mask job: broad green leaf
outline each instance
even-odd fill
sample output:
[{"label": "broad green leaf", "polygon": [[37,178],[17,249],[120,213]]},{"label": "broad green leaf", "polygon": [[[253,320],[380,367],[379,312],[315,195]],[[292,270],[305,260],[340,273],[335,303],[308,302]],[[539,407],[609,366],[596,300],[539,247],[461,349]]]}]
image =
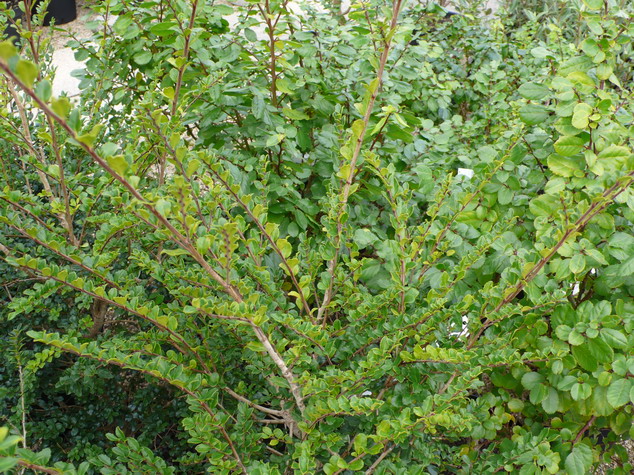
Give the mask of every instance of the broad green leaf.
[{"label": "broad green leaf", "polygon": [[298,110],[294,110],[287,107],[285,107],[282,111],[285,116],[292,120],[307,120],[311,118],[308,115],[303,112]]},{"label": "broad green leaf", "polygon": [[106,158],[106,161],[108,164],[118,175],[123,176],[128,168],[128,163],[123,155],[114,155]]},{"label": "broad green leaf", "polygon": [[100,148],[100,154],[105,157],[113,155],[117,152],[118,148],[118,147],[115,143],[109,142],[105,142]]},{"label": "broad green leaf", "polygon": [[585,73],[593,67],[593,62],[586,54],[574,57],[567,60],[558,68],[558,74],[562,76],[562,77],[566,77],[572,73],[583,72]]},{"label": "broad green leaf", "polygon": [[583,93],[591,93],[597,86],[594,80],[591,76],[585,72],[581,71],[574,71],[568,74],[568,79],[574,83],[576,89]]},{"label": "broad green leaf", "polygon": [[365,228],[361,228],[356,230],[353,237],[354,241],[361,250],[369,245],[376,243],[375,242],[379,239],[373,232]]},{"label": "broad green leaf", "polygon": [[600,50],[600,49],[596,41],[592,38],[586,38],[581,44],[581,49],[588,55],[592,57],[596,56],[596,55]]},{"label": "broad green leaf", "polygon": [[514,195],[514,191],[505,186],[503,186],[498,192],[498,202],[502,205],[506,205],[512,202]]},{"label": "broad green leaf", "polygon": [[546,398],[541,401],[542,407],[546,413],[551,414],[555,413],[559,406],[559,397],[558,393],[556,389],[552,387],[548,387],[548,392]]},{"label": "broad green leaf", "polygon": [[252,112],[254,116],[258,119],[263,119],[266,111],[266,104],[264,100],[261,96],[256,94],[252,99]]},{"label": "broad green leaf", "polygon": [[0,59],[6,61],[11,58],[17,55],[18,53],[17,49],[11,41],[2,41],[0,44]]},{"label": "broad green leaf", "polygon": [[584,5],[589,9],[592,10],[599,10],[599,9],[603,8],[605,0],[583,0]]},{"label": "broad green leaf", "polygon": [[584,343],[585,339],[581,333],[580,333],[575,329],[573,329],[569,334],[567,339],[570,344],[574,346],[578,346]]},{"label": "broad green leaf", "polygon": [[600,386],[605,386],[609,385],[612,379],[612,373],[605,371],[604,371],[600,373],[598,377],[598,381]]},{"label": "broad green leaf", "polygon": [[279,79],[276,84],[279,91],[283,93],[291,95],[294,93],[294,89],[292,84],[288,81],[284,79]]},{"label": "broad green leaf", "polygon": [[521,381],[523,387],[528,390],[531,390],[537,386],[544,381],[544,377],[540,373],[534,372],[528,372],[523,375]]},{"label": "broad green leaf", "polygon": [[252,41],[250,42],[255,42],[258,40],[256,32],[250,28],[244,28],[243,32],[247,40]]},{"label": "broad green leaf", "polygon": [[584,129],[588,127],[589,123],[589,118],[593,111],[592,107],[585,103],[580,103],[575,106],[572,118],[572,125],[578,129]]},{"label": "broad green leaf", "polygon": [[570,177],[575,176],[579,173],[581,173],[585,166],[585,160],[580,157],[564,156],[555,154],[551,154],[547,160],[548,167],[554,174],[565,177]]},{"label": "broad green leaf", "polygon": [[145,65],[149,63],[152,59],[152,53],[149,51],[142,51],[140,52],[135,54],[133,57],[134,62],[138,64],[139,65]]},{"label": "broad green leaf", "polygon": [[558,138],[554,145],[555,151],[562,156],[567,157],[575,155],[581,152],[586,142],[584,138],[577,136],[566,136]]},{"label": "broad green leaf", "polygon": [[285,137],[285,135],[280,133],[276,133],[278,134],[273,134],[267,139],[266,144],[267,147],[272,147],[280,143]]},{"label": "broad green leaf", "polygon": [[533,215],[538,216],[550,216],[557,212],[560,205],[558,198],[552,195],[547,195],[543,194],[545,195],[540,195],[530,201],[529,205],[529,209]]},{"label": "broad green leaf", "polygon": [[526,99],[531,100],[540,100],[547,96],[550,92],[548,88],[542,84],[538,84],[529,82],[522,85],[518,90],[519,94]]},{"label": "broad green leaf", "polygon": [[619,349],[623,349],[627,348],[628,341],[624,334],[620,330],[605,328],[601,328],[601,334],[604,339],[611,347]]},{"label": "broad green leaf", "polygon": [[52,104],[51,102],[51,107],[54,113],[63,119],[67,118],[70,111],[71,107],[68,97],[63,97],[53,99]]},{"label": "broad green leaf", "polygon": [[622,406],[626,404],[630,401],[630,396],[631,384],[630,380],[626,379],[618,379],[613,381],[610,385],[607,390],[607,398],[608,402],[612,407],[617,408]]},{"label": "broad green leaf", "polygon": [[159,214],[163,216],[167,216],[169,213],[172,207],[170,202],[164,199],[159,199],[156,203],[155,208]]},{"label": "broad green leaf", "polygon": [[586,475],[592,465],[593,459],[592,449],[583,443],[575,445],[575,446],[570,454],[566,457],[565,466],[567,475]]},{"label": "broad green leaf", "polygon": [[31,88],[33,85],[38,74],[38,69],[36,65],[30,61],[21,59],[16,63],[15,70],[16,75],[27,87]]},{"label": "broad green leaf", "polygon": [[276,244],[280,251],[284,257],[284,258],[288,258],[291,255],[292,251],[292,245],[285,239],[281,238],[276,241]]},{"label": "broad green leaf", "polygon": [[540,59],[548,57],[554,57],[553,52],[544,47],[536,47],[532,49],[531,50],[531,55],[535,57]]},{"label": "broad green leaf", "polygon": [[544,384],[538,384],[530,390],[529,397],[530,402],[535,405],[540,403],[545,400],[548,396],[549,392],[549,387]]},{"label": "broad green leaf", "polygon": [[598,370],[598,363],[590,351],[587,344],[583,345],[573,346],[571,350],[574,357],[578,364],[584,369],[591,372]]},{"label": "broad green leaf", "polygon": [[530,104],[526,104],[520,109],[519,114],[522,121],[528,125],[535,125],[540,124],[547,120],[549,116],[549,110],[545,107],[540,105]]},{"label": "broad green leaf", "polygon": [[594,357],[598,361],[604,363],[610,363],[614,355],[612,348],[601,338],[596,338],[588,340],[587,344],[590,352]]},{"label": "broad green leaf", "polygon": [[58,178],[61,176],[60,173],[60,167],[56,164],[52,164],[54,165],[49,165],[48,170],[48,174],[56,178]]},{"label": "broad green leaf", "polygon": [[567,325],[558,325],[555,330],[555,333],[558,338],[562,340],[567,341],[569,337],[570,333],[572,329]]},{"label": "broad green leaf", "polygon": [[610,78],[612,76],[613,72],[613,67],[606,63],[602,63],[597,66],[597,70],[596,73],[599,80],[606,80]]},{"label": "broad green leaf", "polygon": [[37,96],[45,102],[49,101],[52,95],[52,86],[50,81],[45,79],[38,82],[35,88],[35,92]]},{"label": "broad green leaf", "polygon": [[631,276],[634,272],[634,256],[633,256],[621,263],[621,264],[618,269],[618,275],[622,277],[627,277]]},{"label": "broad green leaf", "polygon": [[574,273],[574,274],[578,274],[582,272],[585,268],[586,262],[585,264],[585,259],[584,255],[580,254],[577,254],[570,260],[569,265],[570,271]]},{"label": "broad green leaf", "polygon": [[613,407],[608,401],[607,394],[608,388],[601,386],[595,386],[593,389],[593,393],[591,398],[589,407],[590,407],[592,412],[598,416],[607,416],[614,413],[615,409]]},{"label": "broad green leaf", "polygon": [[602,265],[608,265],[608,263],[605,259],[603,255],[599,250],[595,249],[586,249],[586,255],[590,258]]},{"label": "broad green leaf", "polygon": [[163,253],[170,256],[174,256],[187,255],[189,254],[186,250],[182,249],[172,249],[168,250],[163,250],[162,253]]},{"label": "broad green leaf", "polygon": [[591,396],[592,392],[592,389],[590,385],[583,383],[574,383],[570,390],[572,398],[576,401],[584,400]]},{"label": "broad green leaf", "polygon": [[509,410],[512,412],[518,413],[522,411],[524,407],[524,403],[521,399],[513,398],[509,400],[508,405]]},{"label": "broad green leaf", "polygon": [[360,119],[358,119],[353,122],[351,129],[355,138],[359,138],[361,135],[364,129],[365,125],[364,121]]},{"label": "broad green leaf", "polygon": [[627,159],[631,154],[630,149],[624,146],[611,145],[603,150],[598,154],[598,159],[612,160],[619,161]]},{"label": "broad green leaf", "polygon": [[15,473],[10,470],[13,468],[18,464],[19,459],[14,457],[6,456],[1,456],[0,459],[0,473]]},{"label": "broad green leaf", "polygon": [[546,194],[559,196],[558,195],[566,189],[566,180],[560,177],[552,177],[547,183],[544,190]]}]

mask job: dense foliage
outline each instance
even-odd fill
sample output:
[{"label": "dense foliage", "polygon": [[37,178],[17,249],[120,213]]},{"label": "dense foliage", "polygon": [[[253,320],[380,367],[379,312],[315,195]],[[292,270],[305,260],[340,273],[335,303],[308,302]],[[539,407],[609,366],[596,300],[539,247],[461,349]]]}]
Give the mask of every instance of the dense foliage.
[{"label": "dense foliage", "polygon": [[432,2],[364,0],[342,13],[340,2],[293,5],[281,0],[249,1],[244,8],[197,0],[103,1],[92,7],[102,15],[91,41],[73,41],[77,59],[86,60],[79,100],[52,96],[47,31],[33,27],[41,18],[18,23],[22,40],[0,42],[0,361],[0,471],[16,469],[54,473],[521,473],[582,474],[607,461],[613,474],[632,472],[622,441],[633,437],[634,367],[634,140],[633,67],[634,7],[621,0],[576,0],[561,17],[520,10],[510,1],[500,17],[485,17],[478,2],[460,2],[462,14],[450,17]]}]

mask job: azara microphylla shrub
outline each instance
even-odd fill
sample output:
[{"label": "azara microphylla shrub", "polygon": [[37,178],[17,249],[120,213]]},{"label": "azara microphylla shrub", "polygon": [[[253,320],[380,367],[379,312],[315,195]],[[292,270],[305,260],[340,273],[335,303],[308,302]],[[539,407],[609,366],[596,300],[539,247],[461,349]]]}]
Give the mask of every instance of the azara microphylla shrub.
[{"label": "azara microphylla shrub", "polygon": [[317,3],[264,0],[233,6],[198,0],[104,1],[91,7],[101,16],[90,41],[72,40],[77,59],[86,61],[79,98],[54,97],[47,30],[37,28],[37,14],[16,25],[22,40],[0,42],[0,280],[0,424],[0,471],[82,474],[170,473],[459,473],[584,474],[607,462],[611,474],[632,472],[624,442],[631,438],[634,395],[634,155],[633,4],[617,0],[570,1],[578,22],[575,31],[547,16],[529,15],[521,26],[510,17],[485,17],[479,2],[458,2],[461,14],[450,17],[433,2],[362,0],[343,12],[340,2]]}]

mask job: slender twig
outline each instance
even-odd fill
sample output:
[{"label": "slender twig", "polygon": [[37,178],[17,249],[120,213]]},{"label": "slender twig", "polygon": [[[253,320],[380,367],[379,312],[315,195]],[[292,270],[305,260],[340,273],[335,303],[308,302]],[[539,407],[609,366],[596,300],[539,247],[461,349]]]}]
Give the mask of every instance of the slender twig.
[{"label": "slender twig", "polygon": [[576,445],[582,438],[584,434],[593,424],[596,419],[597,416],[592,416],[588,421],[580,430],[573,441],[573,445]]},{"label": "slender twig", "polygon": [[396,444],[388,444],[388,445],[383,451],[373,464],[366,470],[365,474],[368,475],[372,475],[382,460],[390,453],[396,448]]},{"label": "slender twig", "polygon": [[402,2],[402,0],[394,0],[392,7],[392,15],[388,35],[384,40],[383,49],[380,59],[376,79],[376,84],[370,96],[362,122],[362,126],[356,141],[355,148],[350,161],[348,175],[341,194],[340,206],[337,217],[337,231],[334,244],[335,251],[333,257],[330,261],[328,267],[328,272],[330,280],[322,302],[318,309],[317,316],[317,321],[325,321],[324,314],[332,298],[332,292],[335,272],[341,248],[343,225],[342,219],[346,209],[354,178],[358,159],[363,145],[366,132],[373,110],[375,101],[383,82],[383,75],[392,44],[392,39],[396,30]]}]

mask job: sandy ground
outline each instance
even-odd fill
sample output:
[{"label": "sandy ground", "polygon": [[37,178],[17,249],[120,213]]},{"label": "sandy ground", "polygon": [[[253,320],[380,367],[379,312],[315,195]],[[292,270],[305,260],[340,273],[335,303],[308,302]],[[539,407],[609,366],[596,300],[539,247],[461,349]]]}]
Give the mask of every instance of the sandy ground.
[{"label": "sandy ground", "polygon": [[71,48],[65,46],[72,36],[81,39],[88,39],[92,34],[86,23],[95,19],[96,15],[82,1],[77,4],[77,19],[64,25],[57,26],[52,32],[52,36],[51,43],[53,48],[52,65],[56,68],[56,72],[53,82],[53,94],[58,96],[64,93],[69,96],[75,96],[79,94],[79,79],[75,78],[71,76],[72,71],[79,69],[83,69],[85,63],[75,60],[74,53]]},{"label": "sandy ground", "polygon": [[91,36],[91,32],[86,25],[87,22],[93,20],[96,16],[83,2],[78,2],[77,9],[77,16],[76,20],[66,24],[55,27],[52,37],[52,45],[55,50],[64,48],[69,38],[69,34],[71,33],[81,39],[89,38]]}]

